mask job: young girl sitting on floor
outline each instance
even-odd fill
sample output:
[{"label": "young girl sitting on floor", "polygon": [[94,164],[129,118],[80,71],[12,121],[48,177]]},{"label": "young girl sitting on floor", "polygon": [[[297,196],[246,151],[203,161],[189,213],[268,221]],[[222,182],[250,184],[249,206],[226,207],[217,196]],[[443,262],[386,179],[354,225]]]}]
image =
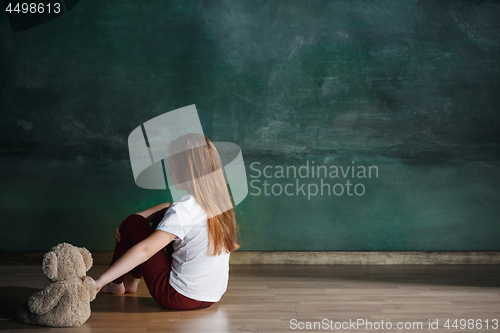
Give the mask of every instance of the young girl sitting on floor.
[{"label": "young girl sitting on floor", "polygon": [[188,192],[178,202],[157,205],[142,212],[128,216],[115,231],[116,243],[114,255],[109,268],[95,280],[97,292],[118,294],[135,293],[142,276],[151,295],[164,309],[179,310],[187,310],[205,308],[220,300],[227,288],[229,273],[229,254],[241,246],[237,242],[238,232],[232,199],[227,186],[220,157],[213,143],[203,135],[195,134],[186,134],[173,141],[169,146],[170,175],[176,189]]}]

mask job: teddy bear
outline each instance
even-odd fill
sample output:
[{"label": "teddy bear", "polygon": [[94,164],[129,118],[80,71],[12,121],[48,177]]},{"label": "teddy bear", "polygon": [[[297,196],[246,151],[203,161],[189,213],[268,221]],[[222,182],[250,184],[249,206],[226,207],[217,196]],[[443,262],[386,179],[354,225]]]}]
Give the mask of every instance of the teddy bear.
[{"label": "teddy bear", "polygon": [[96,298],[96,286],[94,281],[90,276],[86,276],[86,272],[92,267],[93,261],[91,254],[86,248],[74,246],[68,243],[59,243],[43,256],[42,271],[51,283],[44,289],[35,293],[25,302],[19,305],[17,314],[22,323],[57,327],[73,327],[80,326],[86,322],[91,315],[90,302]]}]

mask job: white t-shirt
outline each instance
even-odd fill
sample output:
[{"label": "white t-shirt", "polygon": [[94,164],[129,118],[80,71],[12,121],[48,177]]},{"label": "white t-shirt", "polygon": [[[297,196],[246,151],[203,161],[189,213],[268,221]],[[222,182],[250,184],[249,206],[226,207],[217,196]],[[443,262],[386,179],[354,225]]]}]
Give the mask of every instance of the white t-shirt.
[{"label": "white t-shirt", "polygon": [[191,194],[187,194],[169,207],[156,229],[171,233],[177,236],[174,240],[171,270],[170,275],[170,284],[176,291],[185,296],[199,301],[218,302],[226,290],[229,276],[229,260],[230,254],[223,251],[219,256],[207,256],[208,243],[207,215]]}]

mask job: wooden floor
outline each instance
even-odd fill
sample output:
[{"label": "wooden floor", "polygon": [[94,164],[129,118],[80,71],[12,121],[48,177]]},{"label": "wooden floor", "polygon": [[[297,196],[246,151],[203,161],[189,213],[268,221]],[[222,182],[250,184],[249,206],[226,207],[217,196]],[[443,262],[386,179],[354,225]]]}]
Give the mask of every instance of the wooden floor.
[{"label": "wooden floor", "polygon": [[[0,269],[0,330],[11,332],[121,332],[282,332],[309,331],[298,327],[327,319],[330,331],[345,332],[500,332],[500,327],[495,329],[491,327],[493,319],[500,320],[500,266],[496,265],[336,265],[231,265],[228,290],[221,300],[208,309],[180,312],[162,309],[150,296],[142,279],[137,295],[119,295],[99,294],[91,304],[92,316],[83,326],[76,328],[54,328],[21,324],[16,320],[15,311],[18,303],[25,301],[31,294],[49,285],[39,266],[2,265]],[[459,329],[447,329],[443,326],[447,320],[464,319],[482,320],[482,329]],[[374,326],[384,321],[384,329],[375,327],[371,330],[362,325],[335,329],[335,324],[359,320],[371,321]],[[95,279],[107,266],[95,265],[87,274]],[[396,328],[398,322],[406,323],[421,322],[422,328]],[[438,321],[438,329],[428,329],[429,318],[432,322]],[[390,329],[386,329],[387,321],[394,326]],[[486,319],[490,326],[486,330]],[[315,331],[328,331],[320,328]]]}]

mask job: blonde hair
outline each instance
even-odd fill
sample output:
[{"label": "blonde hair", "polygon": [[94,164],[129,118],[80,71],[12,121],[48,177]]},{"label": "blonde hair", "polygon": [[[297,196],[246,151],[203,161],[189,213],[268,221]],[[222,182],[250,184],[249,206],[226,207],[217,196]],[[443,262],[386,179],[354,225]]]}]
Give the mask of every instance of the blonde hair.
[{"label": "blonde hair", "polygon": [[207,215],[207,228],[209,239],[208,255],[215,256],[221,254],[223,250],[228,253],[232,252],[241,247],[238,243],[239,232],[235,217],[234,202],[227,185],[220,156],[215,146],[207,137],[200,134],[189,133],[181,136],[171,143],[169,149],[174,152],[170,157],[170,166],[175,169],[175,175],[178,181],[187,187],[188,192],[192,194],[198,203],[205,211]]}]

